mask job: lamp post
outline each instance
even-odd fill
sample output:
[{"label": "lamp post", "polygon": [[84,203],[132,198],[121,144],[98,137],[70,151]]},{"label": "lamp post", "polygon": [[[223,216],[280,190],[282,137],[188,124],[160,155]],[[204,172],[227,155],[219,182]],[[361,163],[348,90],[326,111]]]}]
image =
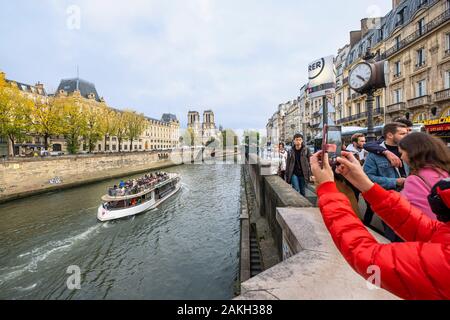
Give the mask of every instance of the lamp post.
[{"label": "lamp post", "polygon": [[352,89],[359,93],[367,95],[366,103],[367,117],[367,141],[375,141],[376,138],[374,129],[373,112],[374,93],[377,89],[384,88],[387,86],[389,78],[389,67],[386,61],[377,61],[379,62],[372,61],[376,54],[372,54],[369,47],[366,52],[365,56],[363,58],[364,62],[358,63],[351,71],[349,75],[349,84]]},{"label": "lamp post", "polygon": [[[368,142],[375,141],[376,139],[374,127],[373,114],[373,110],[374,94],[375,90],[372,86],[366,91],[367,97],[366,101],[367,119],[367,140]],[[368,48],[364,57],[363,58],[365,61],[370,63],[375,56],[374,54],[370,52],[370,48]]]}]

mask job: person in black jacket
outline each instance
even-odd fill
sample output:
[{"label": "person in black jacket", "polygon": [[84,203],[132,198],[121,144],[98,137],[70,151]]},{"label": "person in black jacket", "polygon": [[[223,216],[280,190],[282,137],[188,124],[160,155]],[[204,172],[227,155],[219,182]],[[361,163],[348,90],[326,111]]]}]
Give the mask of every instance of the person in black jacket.
[{"label": "person in black jacket", "polygon": [[310,181],[311,177],[310,161],[311,153],[309,149],[305,146],[303,135],[299,134],[294,135],[293,143],[294,145],[290,151],[287,157],[286,166],[286,182],[292,185],[294,189],[302,195],[306,197],[306,184]]},{"label": "person in black jacket", "polygon": [[[383,147],[381,145],[384,141],[384,136],[377,141],[369,142],[364,145],[364,149],[370,153],[383,156],[387,158],[393,167],[398,168],[402,167],[402,160],[397,155]],[[368,203],[366,201],[367,207],[364,217],[364,223],[367,227],[370,225],[374,215],[373,211]],[[412,131],[413,124],[410,120],[403,118],[398,118],[393,122],[401,123],[407,126],[407,132],[409,135]]]},{"label": "person in black jacket", "polygon": [[[369,142],[364,145],[364,149],[370,153],[373,153],[377,155],[381,155],[386,157],[388,159],[392,166],[398,168],[402,166],[402,162],[400,158],[396,155],[385,148],[381,146],[382,142],[384,141],[384,137],[383,137],[377,141]],[[394,122],[405,124],[407,127],[408,135],[412,132],[413,123],[409,120],[408,119],[400,118],[401,119],[396,119]]]}]

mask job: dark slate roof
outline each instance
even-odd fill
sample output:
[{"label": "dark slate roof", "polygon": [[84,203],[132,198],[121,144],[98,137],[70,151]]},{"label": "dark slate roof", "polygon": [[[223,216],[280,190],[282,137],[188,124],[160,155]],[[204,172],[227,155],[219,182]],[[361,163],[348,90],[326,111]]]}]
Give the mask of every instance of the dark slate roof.
[{"label": "dark slate roof", "polygon": [[169,125],[169,123],[162,120],[157,119],[149,117],[144,117],[148,120],[154,122],[158,124],[165,125]]},{"label": "dark slate roof", "polygon": [[176,122],[177,120],[177,119],[176,115],[168,113],[166,113],[162,115],[162,121],[166,122],[170,122],[172,121]]},{"label": "dark slate roof", "polygon": [[12,80],[6,79],[6,82],[10,83],[13,82],[17,84],[19,90],[31,93],[39,94],[43,96],[47,96],[45,89],[40,90],[35,86],[27,84],[26,84]]},{"label": "dark slate roof", "polygon": [[83,97],[88,98],[89,94],[93,93],[95,96],[95,101],[96,99],[99,103],[100,102],[100,98],[97,92],[94,84],[84,80],[77,78],[73,78],[75,79],[62,79],[58,87],[57,91],[58,93],[61,89],[69,93],[73,93],[78,87],[78,89]]},{"label": "dark slate roof", "polygon": [[[430,0],[426,1],[418,0],[404,0],[399,3],[398,7],[386,14],[381,20],[380,28],[371,30],[357,43],[354,46],[351,50],[347,58],[347,66],[352,64],[359,57],[363,56],[368,46],[373,47],[379,42],[388,38],[396,31],[411,22],[419,10],[427,9],[439,2],[439,0]],[[403,12],[403,23],[398,23],[398,16],[400,12]],[[402,33],[401,40],[409,35],[403,35]]]}]

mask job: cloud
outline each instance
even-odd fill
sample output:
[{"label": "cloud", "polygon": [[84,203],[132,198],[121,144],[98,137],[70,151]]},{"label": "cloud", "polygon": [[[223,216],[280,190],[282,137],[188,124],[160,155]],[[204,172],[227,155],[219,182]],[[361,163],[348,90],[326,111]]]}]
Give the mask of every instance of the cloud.
[{"label": "cloud", "polygon": [[[239,128],[252,127],[263,127],[280,103],[296,98],[300,87],[307,80],[306,69],[308,63],[318,57],[332,54],[347,41],[348,34],[364,15],[376,13],[379,7],[369,1],[353,0],[344,5],[340,2],[319,0],[314,2],[287,0],[280,2],[264,0],[257,1],[183,0],[134,0],[115,2],[104,0],[84,0],[74,1],[47,0],[40,2],[40,16],[24,15],[29,24],[41,24],[47,19],[52,27],[41,31],[46,44],[39,53],[47,64],[41,69],[47,79],[53,77],[55,83],[60,78],[72,75],[76,65],[80,65],[82,77],[96,83],[98,90],[113,107],[129,106],[152,117],[160,117],[162,113],[169,111],[176,113],[185,124],[188,109],[196,108],[199,112],[210,107],[215,111],[217,121],[225,127]],[[70,5],[79,6],[81,14],[80,30],[70,30],[66,27],[67,9]],[[18,1],[7,5],[13,8],[24,1]],[[42,79],[39,73],[31,75],[32,79]],[[8,60],[8,64],[14,69],[17,65]],[[22,46],[27,49],[25,41]]]}]

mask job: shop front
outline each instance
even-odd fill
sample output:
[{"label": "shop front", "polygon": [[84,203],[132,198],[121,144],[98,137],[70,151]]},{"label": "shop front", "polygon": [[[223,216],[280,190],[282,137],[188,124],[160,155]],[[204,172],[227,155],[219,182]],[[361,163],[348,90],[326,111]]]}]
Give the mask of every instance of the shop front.
[{"label": "shop front", "polygon": [[450,148],[450,116],[448,117],[432,120],[428,120],[424,122],[425,127],[427,132],[432,135],[441,138]]}]

